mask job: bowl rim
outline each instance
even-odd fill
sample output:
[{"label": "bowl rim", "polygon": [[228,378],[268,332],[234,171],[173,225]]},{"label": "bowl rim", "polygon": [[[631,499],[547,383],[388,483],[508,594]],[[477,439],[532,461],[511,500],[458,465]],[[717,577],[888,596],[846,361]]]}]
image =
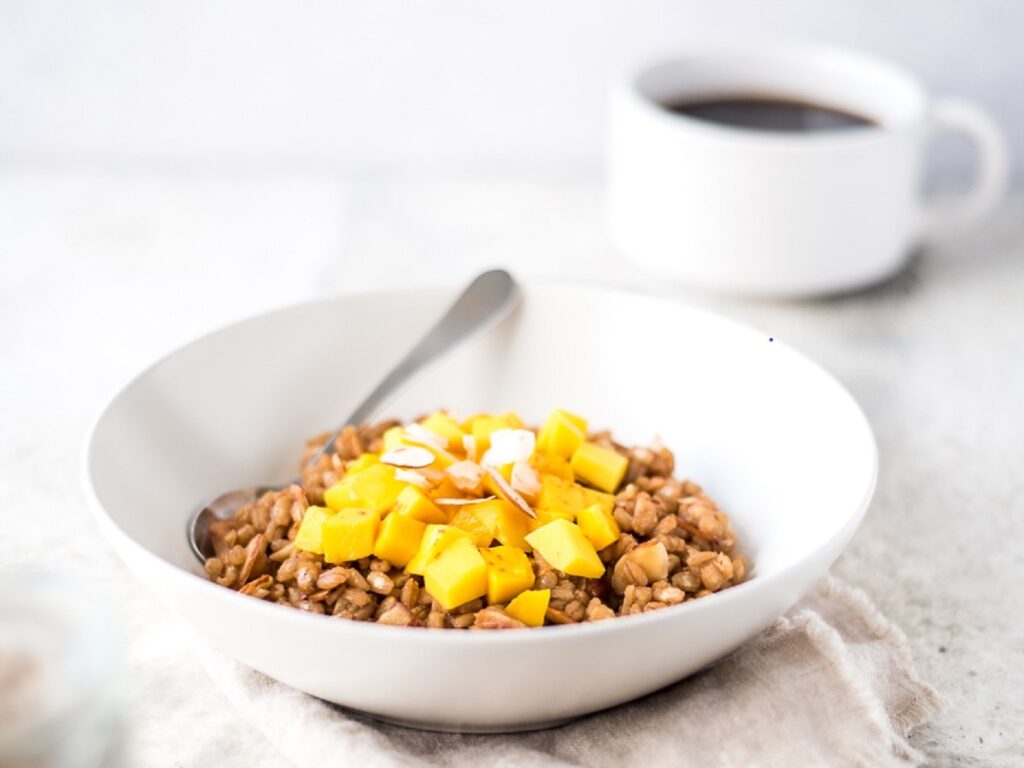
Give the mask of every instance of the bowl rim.
[{"label": "bowl rim", "polygon": [[[862,408],[839,380],[817,362],[777,339],[773,342],[821,376],[846,402],[865,434],[870,455],[870,474],[859,502],[834,533],[793,562],[765,576],[755,576],[742,583],[703,598],[641,614],[615,617],[611,620],[527,628],[529,632],[431,631],[427,629],[382,625],[371,622],[335,619],[242,595],[160,557],[123,530],[104,507],[90,475],[97,431],[123,395],[145,376],[182,351],[257,320],[266,320],[279,315],[356,298],[369,299],[412,293],[438,294],[454,290],[452,285],[343,292],[280,306],[226,323],[177,346],[147,364],[114,391],[89,426],[81,453],[80,478],[92,515],[121,559],[123,546],[182,588],[195,589],[215,600],[234,600],[235,608],[298,623],[313,632],[353,633],[358,638],[381,639],[381,633],[408,633],[412,629],[428,630],[407,637],[434,644],[490,643],[495,644],[530,642],[626,632],[645,625],[672,621],[683,615],[699,616],[771,588],[816,554],[837,545],[836,558],[862,522],[877,486],[879,460],[876,437]],[[663,304],[728,327],[746,336],[764,336],[758,329],[724,315],[664,296],[640,291],[555,279],[535,279],[524,282],[526,300],[533,289],[551,289],[573,293],[636,299]],[[391,634],[392,640],[406,636]],[[138,574],[148,581],[149,575]]]}]

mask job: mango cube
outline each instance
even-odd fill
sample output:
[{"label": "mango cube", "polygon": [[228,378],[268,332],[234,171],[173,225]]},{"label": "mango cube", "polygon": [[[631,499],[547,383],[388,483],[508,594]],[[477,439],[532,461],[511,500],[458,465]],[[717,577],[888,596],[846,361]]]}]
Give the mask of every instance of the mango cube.
[{"label": "mango cube", "polygon": [[537,498],[536,508],[561,513],[567,513],[572,519],[585,505],[584,490],[581,486],[553,475],[541,475],[541,490]]},{"label": "mango cube", "polygon": [[613,512],[615,504],[615,495],[588,488],[582,488],[583,496],[583,503],[584,507],[591,506],[595,504],[599,506],[610,514]]},{"label": "mango cube", "polygon": [[486,522],[491,532],[493,539],[497,539],[501,544],[529,551],[530,547],[525,540],[525,536],[531,529],[530,524],[532,520],[512,504],[504,499],[497,498],[476,504],[471,507],[476,517]]},{"label": "mango cube", "polygon": [[466,532],[478,547],[487,547],[492,543],[494,536],[494,531],[491,520],[479,517],[475,508],[483,504],[475,504],[458,507],[450,521],[450,525]]},{"label": "mango cube", "polygon": [[528,626],[537,627],[544,625],[546,612],[550,598],[550,589],[541,590],[526,590],[517,595],[505,608],[506,613],[522,622]]},{"label": "mango cube", "polygon": [[386,516],[380,526],[380,530],[373,548],[373,554],[380,559],[385,560],[397,567],[404,567],[418,551],[426,527],[425,523],[411,517],[392,513]]},{"label": "mango cube", "polygon": [[347,463],[346,468],[346,475],[351,475],[361,471],[374,464],[379,463],[379,455],[371,453],[364,453],[355,459]]},{"label": "mango cube", "polygon": [[618,525],[611,513],[599,504],[593,504],[581,510],[577,517],[577,522],[580,528],[596,549],[601,550],[617,540],[621,532]]},{"label": "mango cube", "polygon": [[419,488],[414,485],[409,485],[400,492],[390,514],[408,517],[426,523],[447,523],[447,515]]},{"label": "mango cube", "polygon": [[337,563],[353,561],[370,556],[373,552],[376,534],[381,515],[375,510],[352,508],[344,508],[335,513],[326,520],[321,526],[323,555],[326,562]]},{"label": "mango cube", "polygon": [[395,477],[394,467],[379,463],[374,463],[357,472],[346,474],[340,481],[324,492],[324,499],[327,506],[334,510],[350,507],[355,507],[374,510],[378,512],[385,512],[393,506],[399,494],[408,485]]},{"label": "mango cube", "polygon": [[437,411],[421,421],[421,425],[433,433],[447,440],[449,449],[463,450],[462,438],[464,433],[459,424],[448,414],[443,411]]},{"label": "mango cube", "polygon": [[406,445],[403,439],[404,429],[400,426],[395,426],[386,430],[382,437],[382,452],[387,452]]},{"label": "mango cube", "polygon": [[557,409],[551,413],[539,432],[537,443],[537,450],[554,454],[567,458],[571,456],[585,440],[587,426],[585,420],[562,409]]},{"label": "mango cube", "polygon": [[481,456],[490,446],[490,435],[500,429],[522,429],[523,423],[515,413],[507,413],[503,415],[497,416],[484,414],[473,417],[467,424],[467,430],[475,438],[477,455]]},{"label": "mango cube", "polygon": [[535,577],[531,564],[524,551],[515,547],[499,546],[480,551],[488,565],[488,584],[487,595],[489,604],[505,603],[523,591],[533,586]]},{"label": "mango cube", "polygon": [[570,464],[577,478],[598,489],[613,494],[624,477],[628,464],[628,459],[615,451],[601,447],[593,443],[585,442],[576,449],[571,458]]},{"label": "mango cube", "polygon": [[535,518],[529,521],[528,526],[530,531],[535,530],[555,520],[560,519],[570,522],[575,522],[575,514],[564,510],[559,510],[541,509],[539,508],[535,510]]},{"label": "mango cube", "polygon": [[569,575],[597,578],[603,574],[605,569],[592,544],[577,525],[562,519],[557,519],[535,530],[526,536],[527,542],[553,567]]},{"label": "mango cube", "polygon": [[322,525],[333,514],[332,510],[317,506],[309,506],[304,514],[293,545],[301,550],[317,554],[323,554],[322,534]]},{"label": "mango cube", "polygon": [[460,538],[472,543],[472,539],[465,531],[448,525],[428,524],[421,539],[419,549],[405,567],[405,572],[423,576],[426,565],[444,549]]},{"label": "mango cube", "polygon": [[567,459],[557,454],[544,452],[537,450],[531,460],[532,465],[542,474],[548,474],[553,475],[569,482],[573,482],[575,477]]},{"label": "mango cube", "polygon": [[486,594],[488,589],[488,569],[486,561],[477,548],[470,540],[459,538],[442,550],[425,565],[424,574],[426,590],[445,610],[449,610]]}]

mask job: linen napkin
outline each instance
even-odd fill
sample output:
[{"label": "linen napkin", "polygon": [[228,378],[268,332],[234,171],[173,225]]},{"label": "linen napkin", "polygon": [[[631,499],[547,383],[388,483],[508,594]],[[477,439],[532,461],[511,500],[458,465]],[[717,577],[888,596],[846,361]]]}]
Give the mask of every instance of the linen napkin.
[{"label": "linen napkin", "polygon": [[924,758],[905,739],[910,730],[930,719],[941,707],[940,695],[916,674],[904,634],[877,611],[864,593],[828,576],[807,597],[763,633],[708,670],[640,700],[547,731],[489,736],[429,733],[384,724],[344,710],[290,688],[236,662],[208,646],[198,645],[196,651],[206,671],[246,720],[261,725],[270,743],[293,765],[430,766],[691,766],[732,768],[742,766],[917,766]]}]

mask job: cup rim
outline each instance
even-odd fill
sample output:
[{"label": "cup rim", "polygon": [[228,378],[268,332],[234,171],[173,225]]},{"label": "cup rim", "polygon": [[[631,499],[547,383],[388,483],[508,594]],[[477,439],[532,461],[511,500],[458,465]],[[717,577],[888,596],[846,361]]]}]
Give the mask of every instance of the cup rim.
[{"label": "cup rim", "polygon": [[[792,147],[810,147],[873,143],[896,131],[912,128],[925,115],[927,99],[923,86],[909,71],[885,58],[838,46],[815,44],[762,44],[753,46],[721,45],[696,46],[652,57],[623,70],[614,82],[613,89],[665,128],[733,142]],[[865,129],[807,132],[792,132],[777,130],[762,130],[716,123],[672,112],[645,88],[644,79],[652,77],[667,68],[699,64],[712,64],[716,61],[746,61],[753,67],[759,62],[798,64],[811,67],[839,67],[845,69],[849,77],[885,81],[895,90],[904,92],[902,102],[889,116],[877,117],[870,109],[819,98],[829,106],[867,112],[876,121]],[[774,93],[801,98],[801,92],[791,84],[782,82]]]}]

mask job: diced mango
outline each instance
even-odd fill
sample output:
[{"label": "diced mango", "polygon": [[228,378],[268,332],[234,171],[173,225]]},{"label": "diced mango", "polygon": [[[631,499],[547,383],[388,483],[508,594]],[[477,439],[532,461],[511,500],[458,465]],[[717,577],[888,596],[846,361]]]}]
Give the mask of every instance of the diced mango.
[{"label": "diced mango", "polygon": [[467,539],[459,538],[435,555],[425,566],[424,575],[426,590],[445,610],[449,610],[486,594],[488,589],[488,570],[486,562],[475,545]]},{"label": "diced mango", "polygon": [[530,531],[535,530],[555,520],[560,519],[570,522],[575,522],[575,514],[564,510],[552,510],[539,508],[535,510],[535,518],[528,521],[528,526]]},{"label": "diced mango", "polygon": [[409,485],[400,492],[390,514],[405,516],[426,523],[447,523],[447,514],[433,503],[429,497],[419,488],[413,485]]},{"label": "diced mango", "polygon": [[464,531],[470,536],[478,547],[487,547],[493,542],[494,532],[491,521],[478,516],[476,510],[477,504],[458,507],[449,524],[454,527]]},{"label": "diced mango", "polygon": [[612,514],[599,504],[592,504],[579,512],[577,516],[577,522],[580,528],[596,549],[601,550],[617,540],[621,532]]},{"label": "diced mango", "polygon": [[560,513],[567,513],[573,517],[585,506],[584,489],[576,484],[555,476],[546,474],[541,476],[541,490],[538,496],[536,507]]},{"label": "diced mango", "polygon": [[385,560],[397,567],[404,567],[418,551],[426,527],[425,523],[408,516],[393,513],[386,516],[380,526],[380,530],[373,548],[373,554],[380,559]]},{"label": "diced mango", "polygon": [[570,464],[577,478],[596,488],[613,494],[624,477],[628,464],[628,459],[615,451],[585,441],[571,456]]},{"label": "diced mango", "polygon": [[382,452],[387,452],[406,445],[403,439],[404,429],[400,426],[396,426],[390,428],[385,431],[382,437]]},{"label": "diced mango", "polygon": [[507,546],[516,547],[527,551],[531,548],[525,540],[525,536],[531,529],[530,525],[531,519],[512,504],[504,499],[497,498],[470,506],[477,518],[485,521],[491,531],[492,537]]},{"label": "diced mango", "polygon": [[346,466],[346,475],[351,475],[359,472],[374,464],[379,463],[379,455],[371,453],[364,453],[355,459],[349,462]]},{"label": "diced mango", "polygon": [[553,475],[569,482],[573,482],[575,477],[567,459],[557,454],[536,451],[531,460],[532,465],[541,473]]},{"label": "diced mango", "polygon": [[322,531],[322,524],[334,513],[327,508],[316,506],[309,506],[305,512],[294,542],[294,546],[301,550],[317,554],[323,554]]},{"label": "diced mango", "polygon": [[380,463],[374,463],[353,474],[346,474],[340,481],[324,492],[324,499],[327,506],[335,511],[347,507],[355,507],[371,509],[380,512],[385,512],[393,506],[399,494],[408,484],[396,479],[394,468]]},{"label": "diced mango", "polygon": [[468,427],[467,431],[475,437],[477,454],[482,457],[484,452],[490,447],[490,434],[500,429],[518,429],[523,427],[522,422],[516,414],[510,412],[499,416],[484,414],[473,417],[466,426]]},{"label": "diced mango", "polygon": [[462,494],[449,476],[444,476],[437,485],[427,492],[428,496],[432,499],[447,499],[460,498]]},{"label": "diced mango", "polygon": [[489,604],[505,603],[523,591],[533,586],[535,577],[531,564],[524,551],[516,547],[498,546],[480,551],[488,565],[488,586],[487,595]]},{"label": "diced mango", "polygon": [[615,505],[615,495],[588,488],[582,488],[583,494],[583,501],[584,507],[590,506],[596,504],[611,514]]},{"label": "diced mango", "polygon": [[354,508],[345,508],[331,515],[322,525],[322,543],[324,560],[331,563],[349,562],[370,556],[373,551],[376,534],[380,519],[380,513],[374,510]]},{"label": "diced mango", "polygon": [[585,440],[587,426],[585,420],[562,409],[555,409],[539,431],[536,450],[555,454],[566,458],[570,457]]},{"label": "diced mango", "polygon": [[526,590],[517,595],[505,608],[506,613],[522,622],[528,626],[538,627],[543,625],[550,598],[550,589]]},{"label": "diced mango", "polygon": [[472,539],[465,531],[448,525],[428,524],[425,530],[418,550],[405,567],[405,571],[410,574],[423,575],[427,563],[450,544],[459,539],[472,543]]},{"label": "diced mango", "polygon": [[462,440],[464,433],[460,426],[450,415],[443,411],[437,411],[421,421],[420,425],[448,441],[448,449],[455,449],[461,451],[463,447]]},{"label": "diced mango", "polygon": [[592,544],[578,526],[565,520],[558,519],[541,527],[526,536],[526,540],[551,566],[569,575],[597,578],[603,574],[605,569]]}]

